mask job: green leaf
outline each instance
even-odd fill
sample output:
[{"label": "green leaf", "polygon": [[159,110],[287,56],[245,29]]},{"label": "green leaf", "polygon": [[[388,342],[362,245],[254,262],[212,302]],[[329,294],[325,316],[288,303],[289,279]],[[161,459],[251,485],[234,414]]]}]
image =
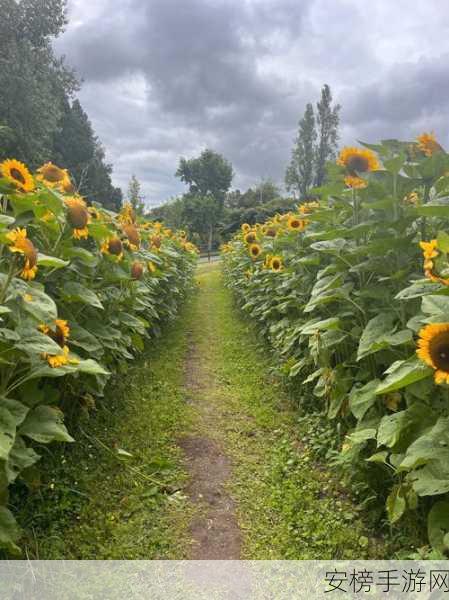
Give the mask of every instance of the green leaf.
[{"label": "green leaf", "polygon": [[376,395],[385,394],[400,389],[420,380],[430,376],[434,371],[416,357],[412,357],[403,361],[397,361],[386,371],[388,374],[385,380],[380,383],[376,390]]},{"label": "green leaf", "polygon": [[52,339],[47,335],[37,330],[27,332],[27,334],[21,336],[20,342],[15,344],[15,348],[22,351],[31,356],[46,354],[57,355],[61,353],[61,347]]},{"label": "green leaf", "polygon": [[84,286],[77,282],[67,282],[63,287],[62,292],[63,298],[68,302],[77,302],[93,306],[100,309],[104,309],[103,305],[97,295],[90,289]]},{"label": "green leaf", "polygon": [[0,460],[7,460],[11,450],[15,442],[17,428],[24,420],[28,412],[28,408],[18,401],[10,399],[2,398],[0,401]]},{"label": "green leaf", "polygon": [[420,298],[425,295],[431,294],[440,290],[441,290],[441,284],[432,282],[429,280],[419,280],[399,292],[395,297],[396,300],[407,300],[416,298]]},{"label": "green leaf", "polygon": [[304,335],[314,335],[318,331],[322,331],[334,329],[338,328],[340,324],[340,319],[337,317],[332,317],[327,319],[322,320],[316,319],[309,321],[301,328],[301,333]]},{"label": "green leaf", "polygon": [[15,219],[14,217],[3,214],[0,214],[0,226],[1,228],[10,226],[11,225],[15,223]]},{"label": "green leaf", "polygon": [[433,548],[443,553],[446,549],[444,539],[449,531],[449,501],[440,501],[435,503],[428,514],[427,523],[429,541]]},{"label": "green leaf", "polygon": [[22,438],[18,437],[15,444],[12,448],[5,466],[6,475],[9,483],[14,482],[20,473],[34,465],[34,464],[40,460],[40,456],[31,448],[27,448]]},{"label": "green leaf", "polygon": [[362,429],[357,429],[352,432],[347,439],[353,444],[360,444],[370,439],[376,439],[376,429],[372,428],[364,428]]},{"label": "green leaf", "polygon": [[16,544],[20,537],[21,531],[11,512],[5,506],[0,506],[0,547],[14,553],[18,553],[21,551]]},{"label": "green leaf", "polygon": [[349,397],[350,401],[350,409],[354,416],[359,420],[363,418],[366,413],[375,403],[377,399],[376,390],[380,382],[378,379],[374,379],[362,387],[352,389]]},{"label": "green leaf", "polygon": [[51,267],[57,269],[65,267],[71,263],[69,261],[65,261],[59,258],[45,255],[46,254],[38,253],[38,266]]},{"label": "green leaf", "polygon": [[432,428],[426,431],[407,448],[405,457],[398,469],[405,470],[415,469],[431,461],[440,461],[445,464],[449,464],[449,418],[445,417],[440,417]]},{"label": "green leaf", "polygon": [[401,484],[393,486],[392,490],[387,499],[386,504],[387,512],[389,519],[392,524],[398,521],[404,513],[406,509],[407,505],[406,500],[404,496],[403,486]]},{"label": "green leaf", "polygon": [[443,231],[439,231],[437,236],[438,248],[444,252],[449,254],[449,234]]},{"label": "green leaf", "polygon": [[436,315],[441,316],[445,321],[449,319],[449,296],[433,295],[423,297],[421,309],[425,314]]},{"label": "green leaf", "polygon": [[441,469],[441,463],[430,463],[417,470],[411,472],[408,476],[413,485],[413,488],[419,496],[431,496],[443,494],[449,492],[449,472]]},{"label": "green leaf", "polygon": [[49,406],[38,406],[30,411],[27,416],[19,431],[21,435],[26,436],[40,443],[46,444],[53,441],[68,442],[73,442],[74,440],[69,434],[63,422],[63,413],[57,408]]}]

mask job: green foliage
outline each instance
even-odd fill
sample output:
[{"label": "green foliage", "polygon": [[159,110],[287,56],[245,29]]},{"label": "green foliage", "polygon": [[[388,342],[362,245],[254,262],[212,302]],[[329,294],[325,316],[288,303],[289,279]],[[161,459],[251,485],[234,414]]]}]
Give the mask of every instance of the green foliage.
[{"label": "green foliage", "polygon": [[144,197],[141,191],[141,185],[136,176],[133,174],[129,183],[128,190],[128,200],[133,208],[136,214],[142,216],[144,213],[145,206]]},{"label": "green foliage", "polygon": [[209,149],[205,149],[199,157],[190,159],[180,158],[179,165],[176,174],[181,180],[189,186],[189,190],[192,195],[197,195],[203,197],[212,196],[220,206],[223,204],[225,195],[231,185],[234,173],[231,164],[221,155]]},{"label": "green foliage", "polygon": [[[343,167],[330,166],[328,184],[321,188],[319,205],[303,204],[296,214],[279,215],[262,226],[256,225],[252,231],[262,251],[255,257],[250,255],[242,233],[224,248],[226,276],[242,308],[258,325],[275,350],[279,369],[301,384],[300,401],[303,410],[318,410],[337,423],[344,439],[333,461],[372,504],[386,500],[387,515],[394,524],[418,508],[425,511],[449,492],[449,478],[446,435],[449,401],[444,380],[432,379],[436,369],[417,357],[414,336],[428,323],[449,324],[449,314],[445,223],[449,185],[448,169],[449,157],[440,147],[429,153],[422,144],[386,140],[377,145],[364,145],[378,153],[380,167],[372,172],[355,173],[366,177],[357,189],[345,187],[343,179],[349,174]],[[434,239],[432,250],[426,246],[425,279],[419,242]],[[277,272],[270,266],[273,255],[281,260],[284,268]]]},{"label": "green foliage", "polygon": [[[97,205],[89,211],[82,198],[63,195],[62,188],[70,182],[67,172],[53,167],[52,175],[60,177],[59,182],[45,180],[45,171],[34,178],[23,164],[7,161],[0,165],[4,177],[0,179],[1,200],[0,239],[0,454],[0,549],[16,549],[19,533],[8,507],[8,487],[19,479],[26,482],[30,471],[41,456],[41,445],[53,442],[74,442],[64,423],[64,413],[74,416],[97,397],[103,397],[105,384],[112,373],[119,373],[143,351],[145,342],[157,334],[161,321],[173,318],[188,286],[195,260],[195,249],[184,237],[135,216],[131,206],[127,204],[119,215]],[[23,181],[27,181],[27,189],[23,190]]]}]

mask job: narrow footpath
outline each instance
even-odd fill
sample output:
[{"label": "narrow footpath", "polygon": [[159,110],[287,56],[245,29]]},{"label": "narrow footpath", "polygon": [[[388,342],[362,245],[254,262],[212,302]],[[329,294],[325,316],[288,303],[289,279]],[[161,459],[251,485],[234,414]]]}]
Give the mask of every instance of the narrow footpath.
[{"label": "narrow footpath", "polygon": [[311,422],[302,421],[282,382],[272,373],[270,352],[261,348],[253,327],[242,319],[222,281],[219,264],[198,267],[197,290],[178,319],[154,343],[149,355],[107,390],[106,402],[99,407],[93,417],[82,421],[77,444],[58,451],[50,458],[55,480],[45,482],[36,498],[27,501],[18,517],[29,534],[26,543],[27,556],[42,559],[314,559],[375,558],[386,553],[380,541],[366,533],[357,510],[328,467],[316,464],[304,439]]}]

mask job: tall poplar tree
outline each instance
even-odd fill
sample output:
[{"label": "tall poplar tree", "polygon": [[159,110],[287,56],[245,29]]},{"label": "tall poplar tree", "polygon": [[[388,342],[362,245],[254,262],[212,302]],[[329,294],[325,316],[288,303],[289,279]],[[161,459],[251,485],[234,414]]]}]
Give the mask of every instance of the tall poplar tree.
[{"label": "tall poplar tree", "polygon": [[287,168],[285,176],[285,184],[288,191],[296,192],[299,197],[305,197],[312,186],[314,181],[316,148],[315,147],[317,136],[315,126],[315,119],[312,104],[308,103],[303,117],[299,122],[298,134],[292,152],[291,162]]},{"label": "tall poplar tree", "polygon": [[139,215],[143,215],[145,208],[144,196],[141,191],[141,185],[136,176],[133,174],[129,183],[128,190],[128,200],[131,204],[135,212]]},{"label": "tall poplar tree", "polygon": [[318,144],[316,150],[315,165],[315,179],[314,184],[318,186],[322,185],[325,179],[326,171],[325,162],[336,159],[338,140],[339,112],[342,107],[338,104],[332,107],[332,94],[329,86],[326,83],[321,90],[321,98],[317,105]]}]

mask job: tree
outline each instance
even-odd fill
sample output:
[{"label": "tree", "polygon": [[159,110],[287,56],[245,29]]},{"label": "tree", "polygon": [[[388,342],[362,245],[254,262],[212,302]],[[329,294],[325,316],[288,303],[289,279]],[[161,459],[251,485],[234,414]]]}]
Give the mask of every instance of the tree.
[{"label": "tree", "polygon": [[120,189],[113,186],[111,181],[112,167],[105,162],[105,152],[99,140],[95,134],[88,118],[79,101],[75,99],[72,104],[66,99],[63,113],[59,125],[59,130],[54,136],[54,145],[53,160],[58,164],[64,165],[70,172],[78,192],[90,201],[95,201],[112,210],[118,210],[122,203],[122,193]]},{"label": "tree", "polygon": [[306,197],[314,181],[315,167],[315,159],[316,151],[315,146],[317,136],[315,126],[315,119],[312,104],[308,103],[305,110],[303,118],[299,121],[298,134],[292,152],[291,162],[287,168],[285,176],[285,183],[287,190],[296,192],[299,197]]},{"label": "tree", "polygon": [[66,0],[22,0],[18,3],[14,0],[2,0],[0,27],[0,123],[0,159],[13,156],[34,167],[51,158],[53,147],[53,136],[58,129],[64,98],[71,96],[78,86],[74,73],[64,66],[63,61],[55,57],[50,40],[60,34],[66,22]]},{"label": "tree", "polygon": [[198,158],[189,159],[181,158],[176,172],[176,176],[189,186],[189,193],[203,197],[212,196],[222,207],[225,195],[229,189],[234,175],[232,165],[221,155],[211,150],[205,149]]},{"label": "tree", "polygon": [[326,170],[325,171],[326,162],[336,159],[338,139],[339,113],[341,106],[337,104],[332,108],[332,94],[329,86],[325,84],[322,89],[321,94],[321,98],[317,105],[318,145],[316,151],[315,186],[321,186],[325,180]]},{"label": "tree", "polygon": [[129,183],[128,190],[128,199],[137,215],[144,215],[145,206],[144,197],[141,192],[141,185],[136,176],[133,174]]}]

